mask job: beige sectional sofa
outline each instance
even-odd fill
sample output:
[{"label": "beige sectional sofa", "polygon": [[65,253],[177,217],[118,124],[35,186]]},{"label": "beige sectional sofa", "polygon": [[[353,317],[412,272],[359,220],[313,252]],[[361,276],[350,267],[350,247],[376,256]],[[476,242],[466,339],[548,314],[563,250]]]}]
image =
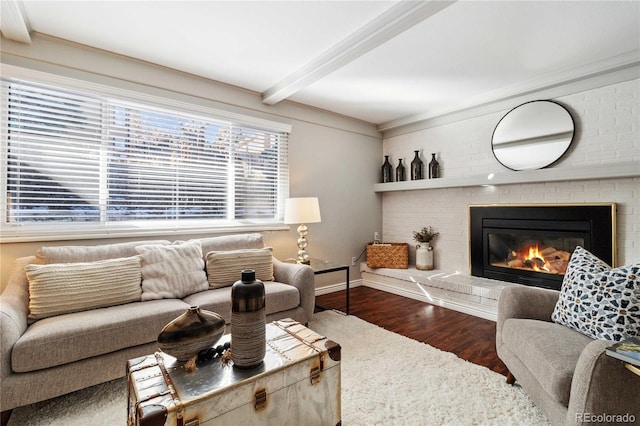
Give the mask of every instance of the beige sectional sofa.
[{"label": "beige sectional sofa", "polygon": [[[190,280],[181,297],[173,297],[170,292],[162,292],[162,282],[155,281],[146,267],[142,246],[154,248],[176,246],[168,241],[145,241],[95,246],[42,247],[35,256],[17,259],[11,278],[0,298],[0,407],[2,412],[24,405],[44,400],[124,376],[126,360],[157,351],[156,339],[163,326],[193,305],[219,313],[229,322],[231,315],[231,287],[213,279],[226,274],[230,277],[237,274],[223,271],[225,264],[232,263],[235,269],[243,266],[234,253],[255,251],[263,253],[264,245],[262,235],[256,233],[191,240],[189,245],[201,248],[202,260],[188,259],[204,269]],[[314,276],[311,267],[281,262],[272,257],[272,281],[265,281],[267,321],[290,317],[307,324],[312,319],[315,299]],[[102,291],[98,283],[94,288],[89,286],[101,278],[89,278],[85,284],[77,283],[77,267],[68,264],[104,265],[105,259],[130,259],[116,262],[125,269],[116,268],[111,282],[103,283],[105,293],[113,293],[100,298],[88,294],[78,301],[73,296],[88,288],[92,291]],[[57,284],[71,286],[68,298],[46,292],[61,289],[42,282],[41,272],[51,282],[50,274],[60,278],[60,271],[74,275],[74,279],[58,279]],[[125,277],[137,273],[140,278],[140,290],[130,284],[121,291],[113,291]],[[141,273],[127,266],[132,258],[140,260]],[[51,301],[59,299],[59,305],[53,306]],[[91,308],[79,310],[84,303]],[[208,282],[202,283],[202,275],[208,278]],[[186,263],[180,258],[177,267]]]}]

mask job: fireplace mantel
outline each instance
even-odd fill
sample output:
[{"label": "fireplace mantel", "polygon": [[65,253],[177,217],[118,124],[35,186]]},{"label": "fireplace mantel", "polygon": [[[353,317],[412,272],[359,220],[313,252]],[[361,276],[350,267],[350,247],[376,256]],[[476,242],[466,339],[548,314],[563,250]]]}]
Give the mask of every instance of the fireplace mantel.
[{"label": "fireplace mantel", "polygon": [[482,175],[459,177],[446,177],[442,178],[374,184],[374,192],[417,190],[462,187],[548,182],[623,178],[640,177],[640,162],[626,162],[566,168],[549,168],[527,171],[505,171],[488,175]]}]

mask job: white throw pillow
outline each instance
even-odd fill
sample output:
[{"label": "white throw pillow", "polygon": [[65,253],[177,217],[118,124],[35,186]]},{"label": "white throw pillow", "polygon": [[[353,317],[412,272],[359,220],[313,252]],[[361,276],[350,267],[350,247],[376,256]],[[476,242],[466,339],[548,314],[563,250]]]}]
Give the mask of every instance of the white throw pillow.
[{"label": "white throw pillow", "polygon": [[204,270],[204,263],[200,242],[192,241],[193,242],[176,243],[169,245],[142,245],[135,248],[142,257],[142,301],[166,298],[181,298],[194,293],[206,290],[208,286],[206,274]]},{"label": "white throw pillow", "polygon": [[207,273],[209,285],[211,289],[229,286],[240,279],[242,270],[249,269],[255,270],[257,280],[266,281],[271,281],[274,279],[273,274],[273,261],[271,247],[266,247],[261,249],[250,249],[226,251],[212,251],[206,254],[207,264]]},{"label": "white throw pillow", "polygon": [[63,314],[128,303],[141,300],[141,267],[139,255],[131,257],[105,260],[94,262],[70,263],[39,265],[35,264],[26,265],[25,271],[29,282],[29,314],[28,318],[32,321]]}]

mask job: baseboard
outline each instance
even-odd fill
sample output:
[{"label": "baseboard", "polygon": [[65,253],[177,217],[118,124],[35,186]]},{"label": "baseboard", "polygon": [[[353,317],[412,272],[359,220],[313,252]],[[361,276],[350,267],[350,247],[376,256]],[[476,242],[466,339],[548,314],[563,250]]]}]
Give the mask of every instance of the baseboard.
[{"label": "baseboard", "polygon": [[487,310],[483,310],[472,307],[473,306],[464,305],[440,298],[419,293],[416,291],[409,291],[405,289],[379,282],[375,282],[368,280],[362,280],[364,286],[406,297],[460,312],[496,322],[497,320],[497,313]]},{"label": "baseboard", "polygon": [[[331,284],[331,285],[320,287],[315,289],[315,296],[346,290],[346,282],[341,283]],[[356,280],[350,280],[350,288],[358,287],[363,285],[363,279],[358,279]]]}]

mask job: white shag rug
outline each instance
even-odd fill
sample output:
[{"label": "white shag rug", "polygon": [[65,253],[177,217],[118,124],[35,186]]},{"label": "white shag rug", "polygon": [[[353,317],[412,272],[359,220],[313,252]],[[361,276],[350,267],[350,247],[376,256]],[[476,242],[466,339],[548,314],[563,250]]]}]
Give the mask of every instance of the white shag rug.
[{"label": "white shag rug", "polygon": [[[344,425],[502,425],[548,425],[546,418],[519,386],[508,385],[503,376],[488,369],[465,361],[452,354],[388,331],[353,316],[344,316],[332,311],[325,311],[315,315],[309,327],[342,345],[342,419]],[[47,401],[16,409],[10,419],[9,426],[43,426],[126,425],[126,383],[123,378]]]}]

